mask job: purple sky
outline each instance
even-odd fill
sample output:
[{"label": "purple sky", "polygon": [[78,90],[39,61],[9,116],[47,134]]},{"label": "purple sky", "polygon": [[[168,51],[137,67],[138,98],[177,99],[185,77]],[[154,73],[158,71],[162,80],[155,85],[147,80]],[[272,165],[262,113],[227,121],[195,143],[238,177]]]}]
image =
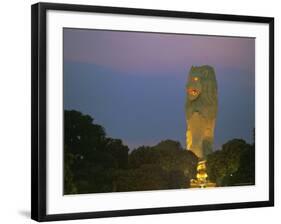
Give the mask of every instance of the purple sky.
[{"label": "purple sky", "polygon": [[254,69],[254,40],[251,38],[239,38],[207,36],[160,34],[133,32],[116,32],[104,31],[82,30],[67,29],[64,33],[65,35],[64,44],[65,60],[74,62],[91,63],[98,65],[107,67],[121,71],[154,71],[160,68],[173,69],[177,69],[181,67],[188,67],[193,64],[200,64],[202,61],[215,67],[235,67],[239,64],[239,68],[247,70]]},{"label": "purple sky", "polygon": [[131,149],[140,145],[153,145],[166,138],[180,141],[184,147],[185,125],[184,109],[185,97],[185,85],[190,67],[208,64],[215,68],[218,84],[219,106],[215,139],[215,147],[218,148],[228,140],[235,138],[242,138],[250,142],[255,119],[254,87],[255,79],[254,75],[255,65],[255,40],[251,38],[242,38],[149,33],[72,29],[64,29],[64,105],[66,109],[75,109],[91,115],[95,118],[95,122],[104,126],[109,136],[122,139]]}]

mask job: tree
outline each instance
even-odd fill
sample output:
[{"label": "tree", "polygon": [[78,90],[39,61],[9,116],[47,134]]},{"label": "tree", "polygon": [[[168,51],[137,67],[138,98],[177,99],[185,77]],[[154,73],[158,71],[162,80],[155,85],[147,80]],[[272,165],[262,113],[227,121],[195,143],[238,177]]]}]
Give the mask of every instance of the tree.
[{"label": "tree", "polygon": [[255,183],[255,149],[253,145],[252,146],[246,147],[244,151],[241,153],[240,158],[240,162],[238,170],[232,174],[227,176],[223,179],[223,183],[225,186],[229,186],[254,185]]},{"label": "tree", "polygon": [[216,182],[218,186],[242,185],[245,184],[253,184],[254,168],[254,147],[248,144],[242,139],[236,139],[229,141],[222,146],[222,150],[215,151],[207,157],[207,170],[208,176],[211,181]]},{"label": "tree", "polygon": [[77,193],[77,189],[73,179],[74,179],[73,173],[71,169],[71,167],[73,164],[75,160],[75,156],[67,150],[65,150],[64,161],[64,189],[65,193],[72,194],[73,194]]},{"label": "tree", "polygon": [[185,188],[189,187],[189,180],[195,177],[196,173],[196,169],[198,158],[190,151],[185,150],[181,147],[180,143],[175,141],[169,140],[165,140],[156,145],[152,147],[142,146],[137,149],[133,150],[131,154],[129,154],[129,165],[131,169],[142,170],[145,166],[147,171],[148,167],[155,169],[148,172],[152,174],[156,170],[158,170],[158,177],[162,178],[162,181],[159,181],[163,184],[161,189]]},{"label": "tree", "polygon": [[143,165],[139,167],[136,169],[118,170],[116,173],[116,191],[122,192],[127,191],[138,191],[153,190],[168,189],[167,186],[167,174],[162,168],[157,165],[149,164],[143,164]]},{"label": "tree", "polygon": [[77,111],[65,111],[64,115],[65,119],[64,126],[65,133],[64,138],[64,152],[65,158],[64,162],[65,182],[65,189],[64,187],[65,194],[80,193],[109,192],[113,190],[113,181],[112,177],[115,169],[127,167],[128,165],[128,147],[123,145],[121,140],[109,138],[107,138],[104,128],[101,126],[93,123],[94,119]]},{"label": "tree", "polygon": [[106,136],[106,133],[103,127],[94,123],[94,119],[88,115],[85,115],[77,111],[66,111],[64,113],[64,194],[85,193],[93,193],[121,191],[129,191],[188,188],[190,179],[195,177],[198,158],[190,151],[183,149],[179,142],[171,140],[165,140],[154,146],[142,146],[129,153],[129,148],[119,139],[114,139]]}]

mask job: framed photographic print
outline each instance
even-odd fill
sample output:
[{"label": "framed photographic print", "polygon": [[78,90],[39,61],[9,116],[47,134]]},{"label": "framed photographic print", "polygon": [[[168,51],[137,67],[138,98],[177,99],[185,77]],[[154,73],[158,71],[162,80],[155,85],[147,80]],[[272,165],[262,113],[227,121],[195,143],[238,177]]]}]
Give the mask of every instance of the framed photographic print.
[{"label": "framed photographic print", "polygon": [[273,206],[274,202],[274,18],[143,9],[45,3],[32,5],[32,219],[44,221],[138,215]]}]

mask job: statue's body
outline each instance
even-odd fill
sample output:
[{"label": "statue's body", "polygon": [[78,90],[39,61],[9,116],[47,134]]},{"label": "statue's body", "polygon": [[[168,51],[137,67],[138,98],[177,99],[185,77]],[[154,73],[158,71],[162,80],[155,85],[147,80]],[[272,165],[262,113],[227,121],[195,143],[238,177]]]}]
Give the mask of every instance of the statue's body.
[{"label": "statue's body", "polygon": [[199,158],[204,160],[209,153],[212,152],[214,136],[214,132],[216,120],[218,103],[217,96],[217,85],[216,78],[214,70],[211,66],[206,65],[198,67],[192,67],[189,73],[188,81],[186,87],[187,92],[186,103],[186,120],[187,124],[186,139],[186,145],[187,149],[195,153]]}]

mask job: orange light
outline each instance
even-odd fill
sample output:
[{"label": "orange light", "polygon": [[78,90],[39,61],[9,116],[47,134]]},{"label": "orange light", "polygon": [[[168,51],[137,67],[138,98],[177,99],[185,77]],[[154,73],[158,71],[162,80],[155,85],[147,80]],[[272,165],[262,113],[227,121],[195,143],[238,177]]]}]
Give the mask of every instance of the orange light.
[{"label": "orange light", "polygon": [[200,79],[197,77],[193,77],[192,81],[193,80],[194,81],[198,81]]},{"label": "orange light", "polygon": [[187,93],[194,96],[198,95],[198,90],[194,88],[188,88],[187,92],[189,92]]}]

